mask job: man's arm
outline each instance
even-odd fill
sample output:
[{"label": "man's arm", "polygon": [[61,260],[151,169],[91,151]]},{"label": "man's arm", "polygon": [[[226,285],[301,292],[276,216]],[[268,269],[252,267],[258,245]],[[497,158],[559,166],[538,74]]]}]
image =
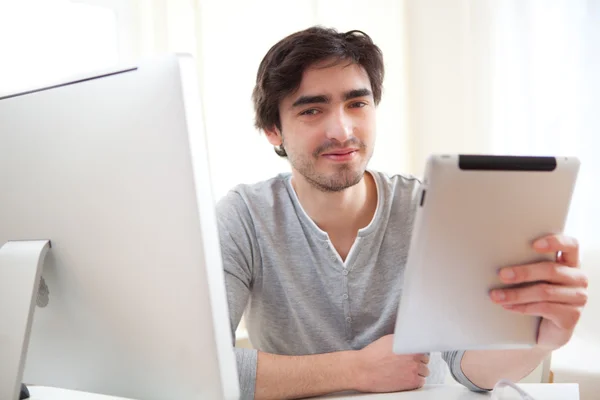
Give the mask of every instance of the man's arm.
[{"label": "man's arm", "polygon": [[258,352],[255,398],[259,400],[303,398],[348,390],[364,392],[393,392],[416,389],[423,386],[429,373],[427,365],[429,357],[423,354],[409,355],[397,355],[392,352],[393,335],[386,335],[361,350],[302,356],[281,356]]},{"label": "man's arm", "polygon": [[[227,298],[231,332],[233,337],[233,346],[235,346],[235,334],[249,299],[253,278],[253,271],[255,264],[254,254],[256,246],[250,213],[240,195],[234,191],[229,191],[217,204],[216,210]],[[234,348],[240,389],[240,400],[250,400],[254,398],[257,358],[257,353],[256,349]]]},{"label": "man's arm", "polygon": [[255,398],[259,400],[276,399],[289,399],[316,396],[340,391],[356,389],[356,385],[353,381],[356,374],[356,354],[352,350],[332,353],[302,356],[282,356],[259,352],[256,379]]}]

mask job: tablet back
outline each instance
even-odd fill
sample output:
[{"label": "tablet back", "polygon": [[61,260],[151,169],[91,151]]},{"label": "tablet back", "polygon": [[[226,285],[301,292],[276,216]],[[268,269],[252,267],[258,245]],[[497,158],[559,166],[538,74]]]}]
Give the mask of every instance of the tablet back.
[{"label": "tablet back", "polygon": [[546,234],[561,233],[564,228],[579,167],[579,159],[570,157],[531,157],[509,156],[433,155],[428,160],[415,219],[404,278],[405,282],[395,327],[394,352],[403,353],[476,349],[501,349],[530,347],[536,343],[539,318],[511,312],[492,302],[488,293],[492,287],[503,287],[496,273],[501,267],[521,264],[555,258],[535,253],[531,246],[535,239]]}]

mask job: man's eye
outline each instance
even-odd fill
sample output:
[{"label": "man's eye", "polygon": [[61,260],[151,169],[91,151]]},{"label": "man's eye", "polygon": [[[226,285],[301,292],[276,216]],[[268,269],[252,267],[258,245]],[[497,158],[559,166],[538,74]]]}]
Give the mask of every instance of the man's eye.
[{"label": "man's eye", "polygon": [[309,109],[304,111],[299,115],[314,115],[318,114],[319,111],[316,109]]},{"label": "man's eye", "polygon": [[354,102],[356,103],[352,103],[351,106],[353,108],[361,108],[367,105],[365,102]]}]

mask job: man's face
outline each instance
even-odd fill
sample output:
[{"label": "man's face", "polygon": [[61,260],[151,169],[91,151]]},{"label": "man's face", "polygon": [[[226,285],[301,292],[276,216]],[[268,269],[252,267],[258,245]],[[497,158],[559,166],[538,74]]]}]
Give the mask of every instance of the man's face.
[{"label": "man's face", "polygon": [[375,106],[369,78],[365,70],[359,65],[342,61],[334,65],[326,61],[305,70],[300,86],[296,92],[284,98],[279,106],[282,130],[279,135],[275,132],[267,132],[270,142],[275,145],[283,144],[293,169],[319,190],[332,192],[343,190],[360,182],[372,153],[375,139]]}]

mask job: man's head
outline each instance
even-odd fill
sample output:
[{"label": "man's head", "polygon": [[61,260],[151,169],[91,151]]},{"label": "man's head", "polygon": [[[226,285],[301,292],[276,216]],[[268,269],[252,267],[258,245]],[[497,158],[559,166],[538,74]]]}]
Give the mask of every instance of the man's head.
[{"label": "man's head", "polygon": [[341,33],[331,29],[313,27],[286,37],[271,48],[260,64],[253,99],[256,114],[255,127],[264,131],[279,156],[288,157],[293,169],[314,186],[324,191],[340,191],[359,182],[372,155],[375,138],[375,108],[381,99],[384,70],[382,53],[367,35],[359,31]]}]

